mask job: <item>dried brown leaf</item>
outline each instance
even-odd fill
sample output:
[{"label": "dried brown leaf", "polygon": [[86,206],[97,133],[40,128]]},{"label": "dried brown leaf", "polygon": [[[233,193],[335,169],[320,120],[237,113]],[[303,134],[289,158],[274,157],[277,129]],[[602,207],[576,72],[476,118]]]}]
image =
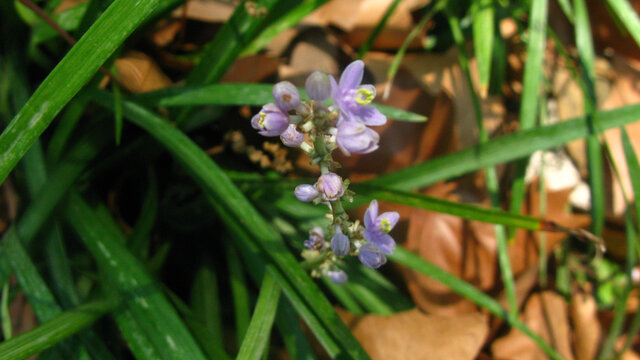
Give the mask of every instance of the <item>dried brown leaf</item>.
[{"label": "dried brown leaf", "polygon": [[154,60],[145,54],[137,51],[129,51],[126,55],[115,61],[119,82],[124,85],[126,89],[134,93],[146,92],[172,86],[172,81],[163,72]]}]

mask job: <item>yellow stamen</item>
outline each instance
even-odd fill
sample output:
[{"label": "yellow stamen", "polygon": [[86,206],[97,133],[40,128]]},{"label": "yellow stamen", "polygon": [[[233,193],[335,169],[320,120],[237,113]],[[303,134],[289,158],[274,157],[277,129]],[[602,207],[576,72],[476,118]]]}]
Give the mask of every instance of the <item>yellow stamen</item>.
[{"label": "yellow stamen", "polygon": [[363,105],[367,105],[371,103],[374,98],[374,92],[365,88],[361,88],[355,93],[359,95],[358,97],[357,95],[355,99],[358,104]]},{"label": "yellow stamen", "polygon": [[259,115],[259,119],[258,123],[261,128],[264,128],[264,122],[267,114],[263,112],[260,112]]},{"label": "yellow stamen", "polygon": [[381,231],[385,233],[389,233],[391,230],[391,226],[390,222],[387,218],[383,218],[382,220],[381,218],[381,223],[380,228],[381,226]]}]

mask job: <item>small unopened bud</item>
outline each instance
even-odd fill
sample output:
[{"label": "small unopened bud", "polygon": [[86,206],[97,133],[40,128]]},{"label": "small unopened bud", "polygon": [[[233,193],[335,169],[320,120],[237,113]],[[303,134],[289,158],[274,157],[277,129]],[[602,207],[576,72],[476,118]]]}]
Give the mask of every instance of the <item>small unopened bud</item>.
[{"label": "small unopened bud", "polygon": [[331,84],[328,75],[320,71],[316,71],[311,74],[307,77],[305,84],[305,89],[310,99],[317,101],[324,101],[330,96],[331,92]]},{"label": "small unopened bud", "polygon": [[327,275],[332,282],[336,284],[341,285],[347,282],[348,281],[348,277],[346,273],[342,270],[331,270],[329,271],[328,271]]},{"label": "small unopened bud", "polygon": [[304,134],[297,131],[296,126],[292,124],[281,134],[280,138],[282,142],[285,146],[292,147],[299,147],[304,140]]},{"label": "small unopened bud", "polygon": [[350,250],[350,245],[349,238],[343,234],[339,226],[336,226],[336,231],[334,235],[331,240],[331,247],[335,255],[340,256],[344,256],[348,254]]},{"label": "small unopened bud", "polygon": [[298,91],[296,87],[291,83],[287,81],[283,81],[274,85],[272,92],[274,98],[278,106],[285,111],[288,111],[293,109],[300,105],[300,96]]},{"label": "small unopened bud", "polygon": [[334,173],[326,173],[328,174],[321,175],[318,180],[316,185],[317,189],[322,195],[323,198],[328,201],[334,201],[340,198],[344,193],[344,189],[342,179],[341,177]]},{"label": "small unopened bud", "polygon": [[295,188],[294,193],[297,199],[303,202],[309,202],[311,201],[318,196],[319,196],[319,193],[314,186],[307,184],[301,184],[303,185],[299,185]]}]

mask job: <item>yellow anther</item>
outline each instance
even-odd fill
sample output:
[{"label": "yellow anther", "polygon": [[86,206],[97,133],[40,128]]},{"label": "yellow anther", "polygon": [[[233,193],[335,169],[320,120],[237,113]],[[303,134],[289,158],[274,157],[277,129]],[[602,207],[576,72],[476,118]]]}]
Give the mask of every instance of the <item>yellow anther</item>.
[{"label": "yellow anther", "polygon": [[381,225],[380,223],[381,230],[382,232],[387,233],[391,231],[391,225],[388,219],[387,218],[383,218],[382,220],[381,218]]},{"label": "yellow anther", "polygon": [[363,105],[367,105],[371,103],[373,101],[374,97],[374,92],[365,88],[361,88],[355,93],[358,95],[355,99],[358,104]]},{"label": "yellow anther", "polygon": [[267,114],[263,112],[260,112],[259,115],[259,119],[258,123],[261,128],[264,128],[264,122]]}]

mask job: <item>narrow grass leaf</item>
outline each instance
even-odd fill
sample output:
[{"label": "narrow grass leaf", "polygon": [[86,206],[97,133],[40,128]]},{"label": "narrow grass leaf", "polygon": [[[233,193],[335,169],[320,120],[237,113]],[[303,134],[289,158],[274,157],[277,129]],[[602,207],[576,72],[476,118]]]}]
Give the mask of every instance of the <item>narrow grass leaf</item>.
[{"label": "narrow grass leaf", "polygon": [[112,89],[114,97],[114,107],[115,139],[116,145],[120,145],[121,138],[122,134],[123,121],[122,110],[122,93],[118,84],[114,81],[112,84]]},{"label": "narrow grass leaf", "polygon": [[25,359],[35,355],[69,337],[81,330],[89,326],[106,313],[115,307],[115,303],[107,301],[99,301],[83,305],[75,309],[60,314],[49,321],[27,332],[0,343],[0,359]]},{"label": "narrow grass leaf", "polygon": [[116,238],[96,213],[75,191],[71,191],[65,213],[67,221],[79,235],[84,244],[94,257],[103,271],[117,288],[123,299],[123,306],[129,310],[155,349],[162,358],[196,359],[206,359],[179,317],[148,274],[141,263],[124,247],[124,235],[120,234]]},{"label": "narrow grass leaf", "polygon": [[388,7],[383,16],[377,24],[375,28],[370,33],[365,41],[358,51],[358,58],[362,59],[367,52],[368,52],[380,33],[395,10],[400,2],[400,0],[394,0]]},{"label": "narrow grass leaf", "polygon": [[275,37],[284,31],[296,25],[303,18],[328,1],[329,0],[305,0],[293,9],[278,17],[279,18],[262,30],[245,48],[239,56],[253,55],[257,53],[261,50]]},{"label": "narrow grass leaf", "polygon": [[621,107],[614,110],[595,112],[591,122],[584,116],[551,125],[544,126],[496,138],[486,143],[470,147],[452,154],[445,155],[389,174],[382,175],[369,183],[373,184],[391,187],[395,189],[411,190],[430,185],[440,181],[449,179],[490,166],[504,163],[524,157],[536,151],[549,149],[563,145],[569,141],[589,136],[592,128],[597,132],[624,125],[640,120],[640,104]]},{"label": "narrow grass leaf", "polygon": [[[531,3],[531,15],[529,25],[529,39],[527,43],[527,52],[523,78],[523,91],[520,105],[519,122],[519,127],[520,131],[535,128],[538,105],[543,77],[544,53],[546,47],[548,0],[533,0]],[[528,159],[523,159],[517,162],[515,176],[511,190],[511,195],[510,210],[514,213],[520,213],[525,193],[524,175],[528,164]],[[513,238],[514,233],[512,229],[509,238]]]},{"label": "narrow grass leaf", "polygon": [[[223,338],[222,329],[222,324],[218,286],[218,282],[216,274],[210,264],[205,263],[198,270],[195,276],[194,283],[192,287],[191,298],[191,303],[193,311],[193,315],[197,318],[201,320],[209,334],[212,336],[211,342],[218,344],[221,343],[215,340]],[[223,351],[222,347],[220,350]]]},{"label": "narrow grass leaf", "polygon": [[280,296],[281,289],[277,282],[269,273],[265,273],[262,283],[254,312],[247,332],[238,354],[237,359],[242,360],[257,360],[261,358],[269,341],[271,331],[275,318]]},{"label": "narrow grass leaf", "polygon": [[[255,106],[260,106],[273,101],[272,88],[273,84],[258,84],[227,83],[223,84],[219,84],[200,86],[190,86],[169,88],[146,93],[136,97],[136,99],[148,106],[158,106],[167,107],[184,106],[207,105],[233,105],[242,106],[246,105]],[[427,120],[425,116],[403,110],[380,104],[371,104],[384,114],[390,118],[403,121],[416,122],[422,122]],[[306,93],[303,88],[298,88],[303,97]]]},{"label": "narrow grass leaf", "polygon": [[631,5],[627,0],[607,0],[608,4],[620,21],[622,22],[629,33],[633,38],[638,45],[640,45],[640,18],[637,13]]},{"label": "narrow grass leaf", "polygon": [[[51,17],[63,30],[70,32],[77,29],[90,3],[86,2],[71,7],[62,11],[62,12],[52,14]],[[43,20],[40,20],[32,29],[30,42],[30,46],[36,46],[49,40],[58,37],[59,33]]]},{"label": "narrow grass leaf", "polygon": [[225,244],[226,260],[228,265],[229,279],[233,301],[234,312],[235,316],[235,325],[237,344],[242,344],[247,329],[250,321],[250,302],[248,290],[241,260],[234,246],[227,240]]},{"label": "narrow grass leaf", "polygon": [[621,126],[620,130],[620,134],[629,174],[634,195],[634,204],[636,216],[638,217],[638,224],[640,224],[640,163],[625,128]]},{"label": "narrow grass leaf", "polygon": [[9,283],[8,281],[3,284],[0,300],[0,318],[2,330],[2,335],[5,341],[12,337],[12,324],[9,309]]},{"label": "narrow grass leaf", "polygon": [[488,91],[491,70],[494,33],[495,10],[493,0],[473,0],[471,8],[473,23],[472,21],[473,40],[476,57],[481,89],[480,92],[484,98]]},{"label": "narrow grass leaf", "polygon": [[55,116],[71,99],[116,49],[128,36],[151,12],[158,3],[158,0],[116,0],[60,62],[48,76],[0,136],[0,184],[4,180],[33,143],[48,126]]},{"label": "narrow grass leaf", "polygon": [[128,246],[133,254],[140,259],[147,259],[151,240],[152,231],[156,220],[159,204],[157,179],[153,169],[149,167],[146,185],[146,191],[140,211],[138,219],[132,231],[127,240]]},{"label": "narrow grass leaf", "polygon": [[586,140],[586,144],[591,195],[591,215],[592,219],[591,232],[597,236],[601,235],[604,227],[605,215],[605,193],[604,174],[602,154],[602,150],[598,136],[593,125],[593,115],[597,109],[595,89],[595,58],[591,33],[588,11],[584,0],[574,0],[574,7],[575,29],[576,43],[580,60],[583,69],[582,73],[585,86],[584,103],[586,116],[589,121],[591,133]]},{"label": "narrow grass leaf", "polygon": [[314,360],[315,358],[314,353],[298,321],[298,318],[295,312],[286,298],[281,297],[276,315],[276,325],[291,359],[302,360]]},{"label": "narrow grass leaf", "polygon": [[331,280],[327,278],[323,278],[323,283],[343,307],[350,312],[357,315],[361,315],[365,313],[365,311],[360,303],[357,302],[352,294],[347,290],[345,286],[334,284]]}]

